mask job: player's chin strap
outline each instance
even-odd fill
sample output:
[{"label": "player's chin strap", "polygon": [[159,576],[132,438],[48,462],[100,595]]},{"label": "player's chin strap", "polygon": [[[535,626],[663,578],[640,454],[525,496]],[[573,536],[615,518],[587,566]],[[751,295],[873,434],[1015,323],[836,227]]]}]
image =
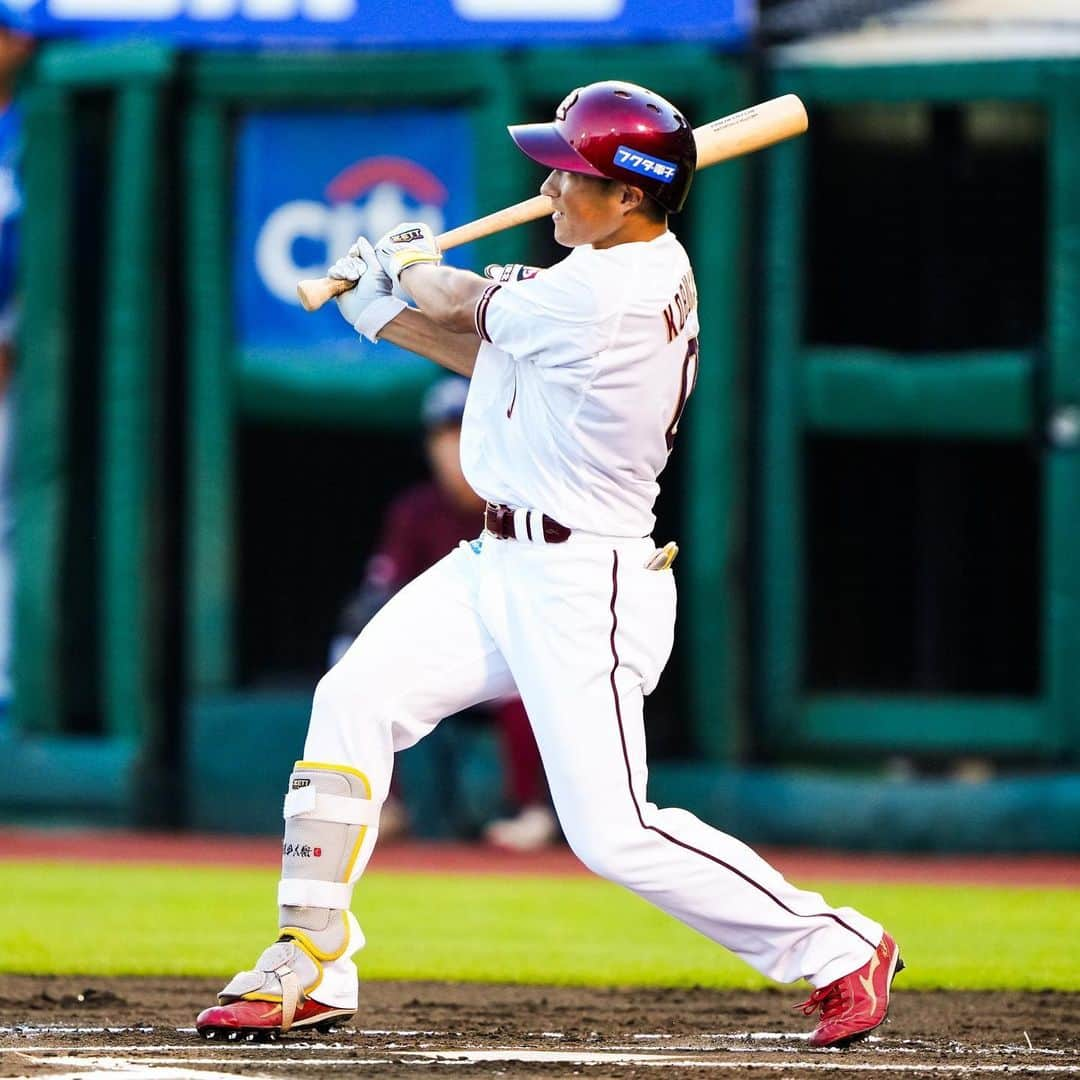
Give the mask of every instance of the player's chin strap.
[{"label": "player's chin strap", "polygon": [[281,1032],[290,1030],[298,1005],[322,983],[324,963],[349,956],[364,944],[363,934],[350,909],[353,885],[363,865],[357,861],[369,830],[377,828],[380,804],[371,799],[370,783],[362,773],[347,766],[300,761],[295,764],[284,806],[285,832],[283,844],[282,875],[278,891],[280,938],[260,955],[254,970],[238,973],[218,996],[222,1004],[241,998],[281,1003]]}]

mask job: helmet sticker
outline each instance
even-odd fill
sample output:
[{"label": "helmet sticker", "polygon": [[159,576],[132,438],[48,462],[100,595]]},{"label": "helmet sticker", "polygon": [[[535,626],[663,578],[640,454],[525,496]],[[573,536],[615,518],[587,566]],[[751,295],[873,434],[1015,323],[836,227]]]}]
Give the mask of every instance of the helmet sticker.
[{"label": "helmet sticker", "polygon": [[620,145],[616,151],[613,163],[618,166],[645,176],[653,177],[660,180],[664,183],[669,183],[674,179],[677,168],[676,164],[654,157],[646,155],[625,146]]}]

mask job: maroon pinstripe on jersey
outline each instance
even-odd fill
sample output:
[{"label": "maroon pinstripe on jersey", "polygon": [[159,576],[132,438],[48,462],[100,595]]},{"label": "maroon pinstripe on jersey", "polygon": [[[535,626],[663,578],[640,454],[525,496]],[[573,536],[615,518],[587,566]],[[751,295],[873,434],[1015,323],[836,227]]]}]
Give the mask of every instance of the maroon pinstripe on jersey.
[{"label": "maroon pinstripe on jersey", "polygon": [[486,289],[478,300],[475,310],[474,319],[476,331],[483,341],[490,343],[491,339],[487,332],[486,325],[486,317],[487,309],[493,295],[501,288],[501,284],[493,284]]}]

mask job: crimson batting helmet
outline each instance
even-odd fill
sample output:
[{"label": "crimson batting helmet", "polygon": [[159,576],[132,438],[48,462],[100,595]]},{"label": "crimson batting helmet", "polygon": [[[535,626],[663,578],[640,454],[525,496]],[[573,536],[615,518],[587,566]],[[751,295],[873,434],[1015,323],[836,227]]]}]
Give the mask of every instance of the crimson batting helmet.
[{"label": "crimson batting helmet", "polygon": [[645,88],[626,82],[604,81],[573,90],[557,108],[554,122],[509,126],[509,133],[519,148],[532,159],[551,168],[627,182],[640,188],[671,213],[681,210],[689,190],[698,157],[693,132],[684,116],[669,101]]}]

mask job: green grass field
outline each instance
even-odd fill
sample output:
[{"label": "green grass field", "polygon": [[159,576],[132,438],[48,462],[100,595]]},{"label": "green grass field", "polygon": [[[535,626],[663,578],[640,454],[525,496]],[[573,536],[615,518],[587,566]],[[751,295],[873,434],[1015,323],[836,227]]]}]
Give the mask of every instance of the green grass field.
[{"label": "green grass field", "polygon": [[[623,890],[592,878],[478,877],[374,873],[357,887],[354,907],[370,943],[359,956],[362,978],[492,981],[594,985],[648,985],[753,988],[771,985],[728,953]],[[183,866],[0,862],[0,971],[7,973],[202,975],[226,978],[252,960],[276,933],[275,873]],[[907,988],[1054,989],[1080,990],[1080,890],[813,883],[832,903],[855,906],[885,923],[899,940],[909,969],[901,976]]]}]

